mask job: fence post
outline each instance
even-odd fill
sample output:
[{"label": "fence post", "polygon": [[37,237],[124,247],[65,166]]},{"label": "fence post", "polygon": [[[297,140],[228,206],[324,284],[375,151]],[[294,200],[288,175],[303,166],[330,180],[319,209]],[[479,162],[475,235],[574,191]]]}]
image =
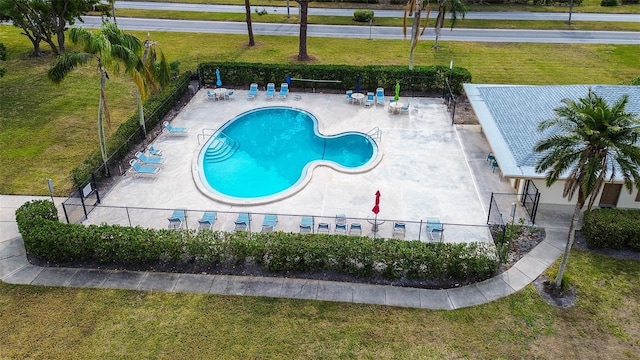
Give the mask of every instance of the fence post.
[{"label": "fence post", "polygon": [[70,224],[68,215],[65,204],[66,203],[62,202],[63,211],[65,216],[65,218],[67,222],[67,224]]},{"label": "fence post", "polygon": [[490,224],[491,210],[494,198],[494,194],[492,191],[489,205],[487,221],[487,225]]}]

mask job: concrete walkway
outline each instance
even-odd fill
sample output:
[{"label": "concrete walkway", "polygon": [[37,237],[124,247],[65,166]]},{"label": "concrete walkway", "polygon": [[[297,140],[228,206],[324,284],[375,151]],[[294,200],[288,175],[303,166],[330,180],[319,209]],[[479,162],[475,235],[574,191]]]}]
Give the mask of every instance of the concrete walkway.
[{"label": "concrete walkway", "polygon": [[[447,290],[431,290],[390,286],[286,278],[187,274],[65,268],[54,268],[34,266],[27,261],[23,241],[18,231],[15,219],[15,211],[23,202],[47,197],[16,196],[0,195],[0,280],[13,284],[116,289],[217,294],[276,297],[373,304],[431,309],[441,309],[450,310],[482,304],[513,294],[533,281],[562,254],[568,229],[550,227],[546,228],[546,239],[510,269],[495,277],[476,284]],[[56,198],[55,201],[60,211],[62,198]]]}]

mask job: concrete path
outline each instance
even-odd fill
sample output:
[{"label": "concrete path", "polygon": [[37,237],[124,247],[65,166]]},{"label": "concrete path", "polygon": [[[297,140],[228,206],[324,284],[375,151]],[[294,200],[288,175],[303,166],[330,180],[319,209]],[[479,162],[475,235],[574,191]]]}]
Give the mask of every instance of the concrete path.
[{"label": "concrete path", "polygon": [[[546,228],[546,239],[510,269],[495,277],[476,284],[447,290],[431,290],[390,286],[286,278],[185,274],[66,268],[54,268],[34,266],[27,261],[23,241],[19,234],[15,220],[15,210],[24,202],[36,199],[48,199],[40,197],[0,195],[0,280],[13,284],[118,289],[177,292],[276,297],[373,304],[430,309],[450,310],[483,304],[515,293],[533,281],[562,254],[568,229],[560,228]],[[62,198],[56,198],[55,201],[59,209]]]}]

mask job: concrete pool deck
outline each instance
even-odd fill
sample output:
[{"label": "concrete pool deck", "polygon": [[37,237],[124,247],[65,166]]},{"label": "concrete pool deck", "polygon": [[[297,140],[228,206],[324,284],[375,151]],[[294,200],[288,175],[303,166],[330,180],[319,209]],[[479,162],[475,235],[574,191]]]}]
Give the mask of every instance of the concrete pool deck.
[{"label": "concrete pool deck", "polygon": [[[393,221],[408,221],[406,238],[418,238],[423,227],[418,227],[419,221],[435,216],[447,225],[445,241],[488,241],[486,205],[490,196],[481,188],[498,186],[499,191],[509,191],[508,187],[486,165],[487,144],[475,146],[473,158],[464,152],[462,147],[482,142],[483,137],[476,126],[461,130],[451,125],[451,118],[442,99],[401,97],[400,102],[411,102],[409,114],[392,114],[382,105],[369,108],[348,103],[342,94],[302,93],[299,101],[294,100],[294,92],[287,100],[266,99],[262,90],[254,100],[246,99],[246,91],[236,89],[233,100],[214,100],[207,97],[205,89],[201,89],[172,121],[173,126],[190,128],[187,136],[161,136],[153,142],[154,147],[161,150],[165,163],[156,177],[135,177],[129,171],[102,199],[102,205],[111,206],[162,209],[214,210],[220,212],[243,212],[325,216],[328,220],[341,212],[351,219],[360,219],[365,236],[370,229],[365,220],[371,217],[375,191],[382,193],[379,219],[385,219],[390,232]],[[276,202],[260,205],[232,205],[216,201],[200,192],[194,183],[192,163],[207,139],[200,135],[206,129],[217,129],[237,115],[249,110],[267,106],[291,106],[311,112],[318,120],[319,131],[325,136],[350,131],[368,132],[376,128],[381,129],[382,139],[378,143],[382,158],[378,165],[368,172],[357,174],[342,173],[324,166],[315,168],[308,184],[293,196]],[[121,223],[126,216],[99,208],[89,215],[88,223]],[[133,216],[132,225],[167,227],[165,213],[154,216]],[[479,184],[473,170],[475,160],[494,184]],[[226,219],[219,219],[213,229],[232,230],[234,215],[230,213]],[[286,231],[298,231],[299,218],[278,223],[278,229]],[[466,140],[465,137],[475,137],[481,140]],[[260,221],[254,221],[255,225],[259,231]],[[198,218],[192,218],[192,227]]]}]

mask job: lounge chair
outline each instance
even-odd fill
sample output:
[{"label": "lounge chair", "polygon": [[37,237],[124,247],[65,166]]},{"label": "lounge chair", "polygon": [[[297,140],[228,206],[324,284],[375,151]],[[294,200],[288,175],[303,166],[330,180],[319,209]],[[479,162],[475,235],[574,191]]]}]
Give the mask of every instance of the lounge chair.
[{"label": "lounge chair", "polygon": [[346,93],[346,99],[348,103],[353,103],[354,99],[353,98],[353,91],[351,90],[347,90]]},{"label": "lounge chair", "polygon": [[256,83],[252,83],[250,86],[250,88],[247,94],[247,98],[250,99],[255,99],[256,96],[258,92],[258,84]]},{"label": "lounge chair", "polygon": [[336,225],[346,225],[347,221],[346,215],[344,214],[337,214],[335,218],[335,221]]},{"label": "lounge chair", "polygon": [[443,235],[444,229],[443,225],[438,218],[427,218],[426,222],[427,222],[430,239],[431,240],[435,242],[436,238],[440,241],[444,240],[443,239]]},{"label": "lounge chair", "polygon": [[330,230],[330,225],[327,223],[319,223],[318,226],[318,233],[321,233],[328,234]]},{"label": "lounge chair", "polygon": [[217,218],[217,212],[210,212],[208,211],[203,214],[202,218],[198,220],[199,224],[199,230],[211,230]]},{"label": "lounge chair", "polygon": [[288,85],[287,83],[282,83],[281,86],[279,96],[278,94],[279,99],[283,99],[283,100],[287,98],[289,92]]},{"label": "lounge chair", "polygon": [[273,83],[268,83],[267,85],[265,97],[267,99],[273,99],[275,94],[275,84]]},{"label": "lounge chair", "polygon": [[249,229],[250,221],[250,215],[247,213],[239,213],[235,222],[235,231],[246,231]]},{"label": "lounge chair", "polygon": [[165,160],[163,158],[154,156],[148,156],[145,154],[141,152],[137,152],[135,155],[139,160],[148,165],[159,165],[163,164]]},{"label": "lounge chair", "polygon": [[180,229],[185,220],[185,210],[174,210],[172,216],[168,218],[169,223],[168,228],[171,229]]},{"label": "lounge chair", "polygon": [[356,236],[362,236],[362,227],[360,223],[351,223],[350,226],[349,231],[349,235]]},{"label": "lounge chair", "polygon": [[187,135],[189,129],[184,127],[175,127],[171,125],[168,121],[164,121],[163,123],[164,127],[163,132],[169,135]]},{"label": "lounge chair", "polygon": [[395,239],[403,239],[405,238],[406,228],[405,224],[400,222],[395,222],[394,224],[393,233],[392,237]]},{"label": "lounge chair", "polygon": [[161,156],[162,154],[162,150],[155,149],[152,145],[149,145],[149,147],[147,149],[150,154],[156,156]]},{"label": "lounge chair", "polygon": [[335,234],[341,234],[346,235],[347,231],[347,225],[345,224],[336,224],[335,227]]},{"label": "lounge chair", "polygon": [[303,216],[300,225],[300,233],[306,234],[307,233],[312,233],[314,224],[313,217],[309,216]]},{"label": "lounge chair", "polygon": [[364,107],[370,107],[375,104],[374,93],[370,92],[367,93],[367,98],[364,104]]},{"label": "lounge chair", "polygon": [[233,97],[234,91],[231,90],[231,91],[226,92],[224,95],[224,99],[227,100],[231,100]]},{"label": "lounge chair", "polygon": [[140,164],[139,160],[135,159],[131,159],[129,162],[131,166],[132,171],[137,175],[156,175],[160,170],[160,168],[153,166],[145,166]]},{"label": "lounge chair", "polygon": [[376,105],[379,104],[380,104],[383,106],[385,106],[385,102],[384,89],[382,88],[377,88],[376,91]]},{"label": "lounge chair", "polygon": [[273,232],[278,221],[278,219],[277,215],[271,214],[266,214],[263,220],[262,227],[262,232]]}]

